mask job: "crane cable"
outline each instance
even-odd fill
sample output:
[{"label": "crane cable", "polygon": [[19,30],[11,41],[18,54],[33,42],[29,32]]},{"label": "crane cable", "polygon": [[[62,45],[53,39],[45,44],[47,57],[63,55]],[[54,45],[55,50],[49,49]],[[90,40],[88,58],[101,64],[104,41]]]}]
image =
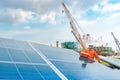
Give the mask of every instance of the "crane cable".
[{"label": "crane cable", "polygon": [[[83,33],[83,35],[85,35],[85,33],[78,23],[75,18],[72,16],[73,17],[73,19],[80,30]],[[71,14],[72,15],[72,14]]]},{"label": "crane cable", "polygon": [[[74,22],[75,22],[78,27],[82,33],[84,36],[85,34],[85,33],[76,20],[72,15],[71,13],[71,15],[72,17]],[[62,13],[64,13],[64,10],[62,10]]]}]

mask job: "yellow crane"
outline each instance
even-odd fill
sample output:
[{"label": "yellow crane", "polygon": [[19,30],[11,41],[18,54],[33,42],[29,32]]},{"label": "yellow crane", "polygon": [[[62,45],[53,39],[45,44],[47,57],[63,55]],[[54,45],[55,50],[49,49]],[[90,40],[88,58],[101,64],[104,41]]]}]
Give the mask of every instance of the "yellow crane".
[{"label": "yellow crane", "polygon": [[64,9],[65,13],[66,13],[70,23],[72,30],[72,32],[76,39],[80,44],[82,46],[83,50],[87,49],[85,44],[83,42],[80,34],[74,22],[70,12],[69,11],[64,3],[62,3],[62,5]]}]

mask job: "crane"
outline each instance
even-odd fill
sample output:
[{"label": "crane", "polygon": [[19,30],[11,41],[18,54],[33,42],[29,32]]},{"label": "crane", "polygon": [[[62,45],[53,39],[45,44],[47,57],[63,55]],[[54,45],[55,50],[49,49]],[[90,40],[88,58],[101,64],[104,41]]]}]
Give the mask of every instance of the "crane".
[{"label": "crane", "polygon": [[[79,33],[77,28],[73,20],[72,16],[67,8],[63,2],[62,5],[64,7],[65,13],[66,13],[70,23],[72,30],[72,32],[76,39],[80,44],[82,46],[83,50],[86,50],[87,49],[85,44],[83,43],[80,33]],[[100,56],[100,60],[101,60],[108,63],[110,66],[107,66],[113,68],[118,68],[119,70],[120,66],[120,65],[117,64],[112,62],[112,61],[107,59],[106,57],[102,56]],[[103,63],[101,63],[105,65],[107,64]]]},{"label": "crane", "polygon": [[111,33],[114,39],[119,50],[120,52],[120,43],[116,38],[113,33],[112,31]]},{"label": "crane", "polygon": [[64,7],[65,13],[66,13],[70,23],[72,30],[73,31],[71,31],[76,39],[80,44],[82,46],[83,50],[87,49],[85,44],[83,42],[80,34],[74,22],[71,14],[64,3],[62,3],[63,9]]}]

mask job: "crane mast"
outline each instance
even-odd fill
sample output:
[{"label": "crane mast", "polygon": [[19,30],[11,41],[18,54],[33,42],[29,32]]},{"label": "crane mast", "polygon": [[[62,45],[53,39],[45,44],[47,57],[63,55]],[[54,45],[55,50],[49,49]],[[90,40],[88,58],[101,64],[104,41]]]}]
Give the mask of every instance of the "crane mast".
[{"label": "crane mast", "polygon": [[71,15],[69,11],[64,3],[62,3],[62,5],[64,9],[65,13],[66,13],[70,23],[72,30],[72,32],[78,42],[79,42],[83,49],[84,51],[86,48],[86,46],[83,42],[80,34],[75,24]]},{"label": "crane mast", "polygon": [[116,38],[113,33],[112,31],[111,33],[114,39],[119,50],[120,52],[120,43]]},{"label": "crane mast", "polygon": [[[66,13],[70,23],[72,30],[72,32],[76,39],[80,44],[82,46],[83,50],[87,49],[85,44],[83,43],[80,33],[79,33],[75,24],[69,11],[63,2],[62,5],[64,7],[65,13]],[[115,63],[114,62],[114,61],[108,59],[108,58],[101,56],[100,55],[100,60],[103,60],[101,61],[106,62],[101,64],[107,65],[105,63],[108,63],[110,66],[111,67],[120,69],[120,65],[119,65]],[[119,42],[120,41],[116,40],[115,36],[114,38],[117,42],[118,44]],[[120,45],[119,48],[120,50]],[[113,34],[113,36],[114,36],[114,35]]]}]

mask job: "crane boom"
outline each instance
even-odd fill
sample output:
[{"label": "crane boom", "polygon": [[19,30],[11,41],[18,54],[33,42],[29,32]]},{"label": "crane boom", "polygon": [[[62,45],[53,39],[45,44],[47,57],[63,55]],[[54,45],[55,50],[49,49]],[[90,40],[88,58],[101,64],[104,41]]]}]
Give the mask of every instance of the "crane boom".
[{"label": "crane boom", "polygon": [[114,35],[112,31],[111,33],[114,39],[119,50],[120,52],[120,43],[119,42]]},{"label": "crane boom", "polygon": [[72,32],[78,42],[79,42],[83,49],[84,51],[86,48],[86,47],[82,40],[80,33],[79,33],[77,28],[70,13],[65,4],[63,3],[62,2],[63,9],[64,7],[65,13],[66,13],[70,23],[72,30]]},{"label": "crane boom", "polygon": [[[66,13],[70,23],[72,30],[72,32],[76,39],[80,44],[82,46],[83,50],[87,49],[85,44],[83,43],[80,33],[79,33],[75,24],[69,11],[63,2],[62,5],[64,7],[65,13]],[[111,67],[112,66],[114,68],[120,68],[120,66],[118,65],[115,64],[117,63],[112,62],[112,60],[109,61],[109,60],[102,56],[101,55],[100,60],[101,60],[108,63],[110,66]],[[102,64],[106,65],[103,63],[102,63]],[[117,42],[118,42],[118,41],[117,40]],[[119,47],[120,49],[120,46]]]}]

